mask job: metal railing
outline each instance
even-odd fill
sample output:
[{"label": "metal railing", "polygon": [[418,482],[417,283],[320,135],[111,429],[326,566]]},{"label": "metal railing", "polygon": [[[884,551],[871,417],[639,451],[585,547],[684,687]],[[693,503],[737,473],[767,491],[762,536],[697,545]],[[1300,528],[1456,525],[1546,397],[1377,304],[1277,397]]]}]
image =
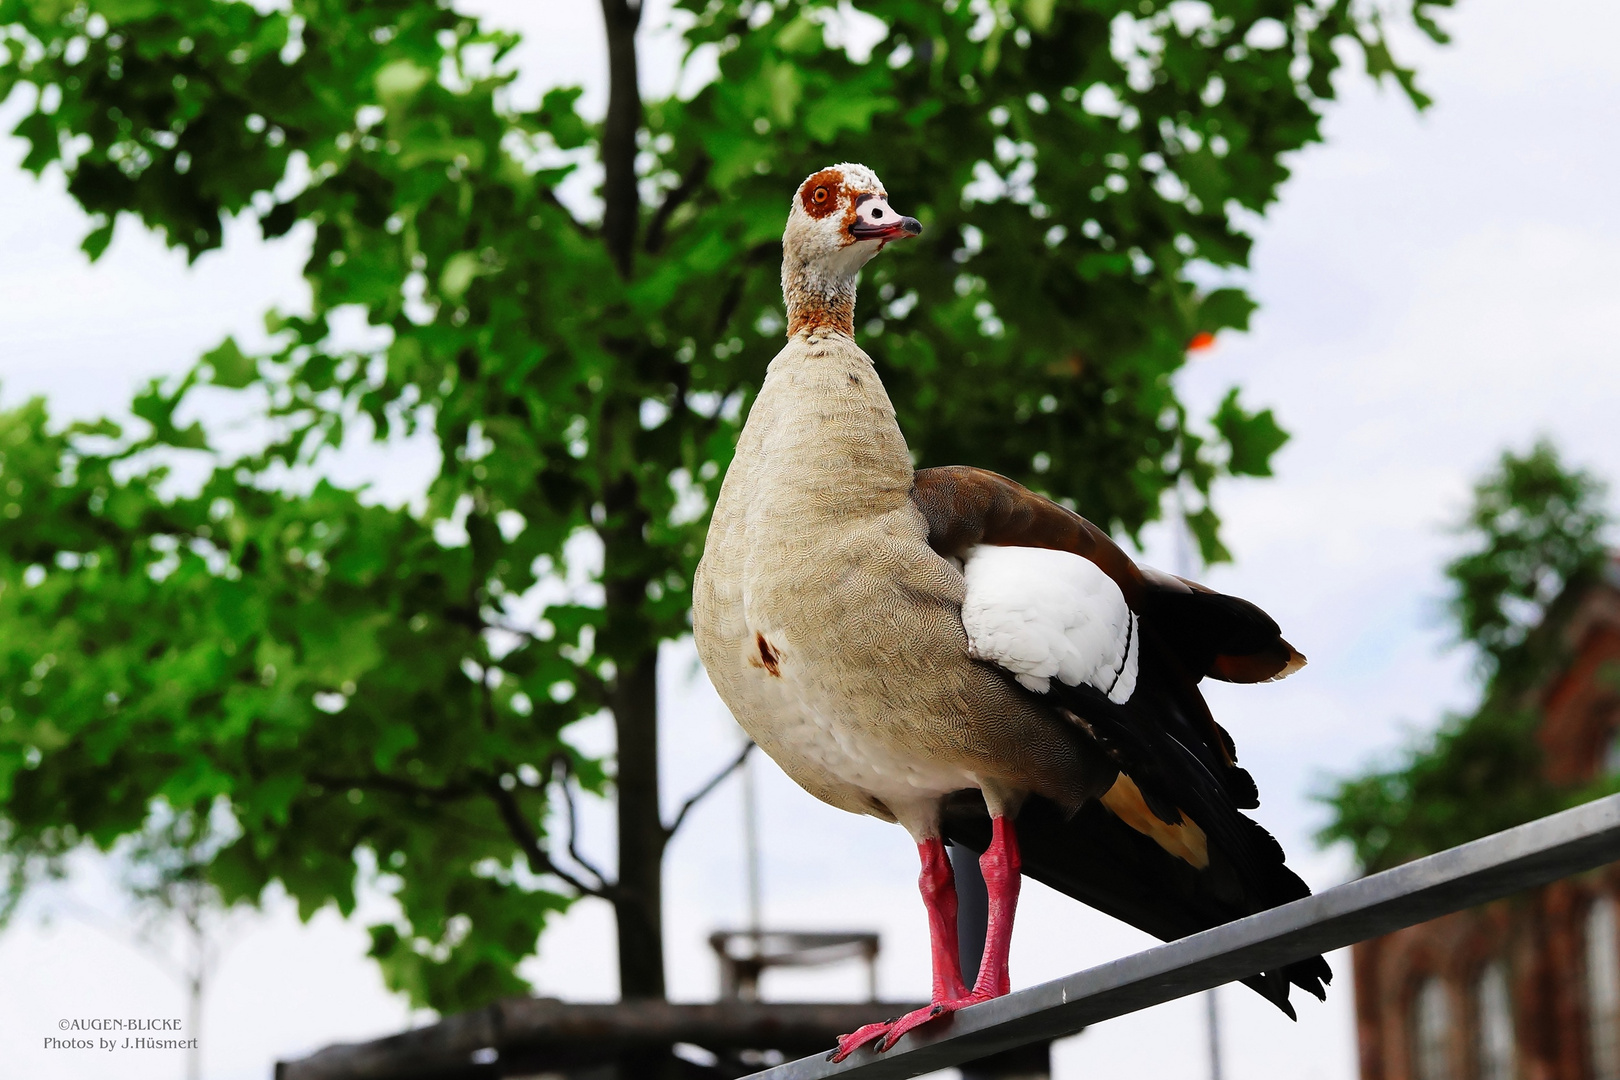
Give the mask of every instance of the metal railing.
[{"label": "metal railing", "polygon": [[818,1080],[835,1077],[863,1080],[898,1080],[957,1065],[1017,1046],[1074,1034],[1086,1026],[1204,990],[1620,860],[1620,795],[1615,795],[1490,836],[1228,924],[978,1005],[914,1031],[886,1054],[865,1047],[838,1065],[817,1054],[753,1074],[746,1080]]}]

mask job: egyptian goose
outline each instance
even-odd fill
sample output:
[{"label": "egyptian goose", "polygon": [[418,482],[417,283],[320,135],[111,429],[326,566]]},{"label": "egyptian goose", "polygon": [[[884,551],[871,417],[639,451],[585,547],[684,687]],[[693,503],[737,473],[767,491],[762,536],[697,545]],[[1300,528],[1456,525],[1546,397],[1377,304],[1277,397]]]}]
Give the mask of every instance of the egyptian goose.
[{"label": "egyptian goose", "polygon": [[[1239,810],[1257,806],[1257,789],[1196,687],[1202,677],[1254,683],[1284,677],[1306,663],[1258,607],[1134,563],[1101,528],[994,472],[963,466],[915,470],[884,385],[852,334],[857,273],[885,244],[921,233],[919,222],[894,212],[875,173],[860,164],[841,164],[813,174],[795,192],[782,244],[788,342],[769,367],[719,494],[694,587],[694,634],[707,674],[741,726],[801,787],[835,807],[900,823],[918,844],[933,963],[932,1005],[841,1038],[834,1061],[875,1039],[881,1052],[918,1024],[1008,992],[1007,958],[1021,872],[1166,940],[1309,894],[1272,837]],[[989,893],[989,926],[978,979],[971,989],[962,980],[947,839],[978,850]],[[1247,981],[1292,1017],[1289,983],[1322,997],[1331,972],[1320,956]]]}]

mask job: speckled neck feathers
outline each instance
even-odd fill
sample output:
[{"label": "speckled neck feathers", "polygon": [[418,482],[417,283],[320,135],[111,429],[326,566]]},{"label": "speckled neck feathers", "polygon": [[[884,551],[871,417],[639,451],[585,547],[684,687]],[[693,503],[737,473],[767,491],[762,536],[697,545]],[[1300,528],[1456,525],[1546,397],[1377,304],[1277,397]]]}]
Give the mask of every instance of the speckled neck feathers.
[{"label": "speckled neck feathers", "polygon": [[785,253],[782,272],[782,283],[788,318],[787,335],[792,337],[803,331],[820,331],[840,333],[853,339],[857,273],[828,273],[824,266],[801,260],[790,251]]}]

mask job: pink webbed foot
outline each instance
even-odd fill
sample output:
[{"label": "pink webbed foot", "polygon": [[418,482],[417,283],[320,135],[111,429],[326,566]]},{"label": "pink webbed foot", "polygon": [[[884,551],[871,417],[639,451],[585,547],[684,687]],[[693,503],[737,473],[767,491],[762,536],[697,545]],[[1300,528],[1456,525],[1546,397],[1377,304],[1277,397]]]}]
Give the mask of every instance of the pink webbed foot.
[{"label": "pink webbed foot", "polygon": [[903,1035],[931,1021],[963,1009],[992,999],[995,995],[987,991],[976,989],[963,997],[937,1002],[908,1014],[891,1023],[876,1049],[881,1052],[891,1049]]},{"label": "pink webbed foot", "polygon": [[865,1025],[854,1032],[840,1037],[837,1047],[828,1054],[828,1060],[835,1063],[841,1062],[857,1049],[887,1034],[891,1027],[899,1021],[897,1017],[889,1020]]},{"label": "pink webbed foot", "polygon": [[902,1036],[929,1022],[973,1005],[990,1000],[997,995],[984,990],[975,990],[961,997],[935,1002],[898,1018],[866,1025],[851,1034],[841,1037],[837,1048],[827,1056],[834,1063],[841,1062],[857,1049],[875,1041],[877,1052],[882,1053],[892,1048]]}]

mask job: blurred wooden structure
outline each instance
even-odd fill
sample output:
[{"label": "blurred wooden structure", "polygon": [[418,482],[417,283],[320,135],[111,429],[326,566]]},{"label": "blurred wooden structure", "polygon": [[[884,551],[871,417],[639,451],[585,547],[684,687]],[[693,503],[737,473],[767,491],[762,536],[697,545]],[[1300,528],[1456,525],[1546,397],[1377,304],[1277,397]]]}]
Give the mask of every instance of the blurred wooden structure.
[{"label": "blurred wooden structure", "polygon": [[[709,940],[720,964],[721,1000],[711,1004],[678,1004],[648,1000],[576,1005],[552,999],[513,998],[421,1028],[366,1043],[335,1045],[298,1060],[277,1063],[274,1080],[629,1080],[731,1080],[804,1054],[826,1053],[841,1035],[875,1019],[920,1008],[921,1002],[878,1003],[875,977],[880,935],[866,931],[716,931]],[[779,1003],[758,1001],[760,975],[768,969],[823,966],[853,960],[865,962],[868,1001],[860,1003]],[[1042,1041],[963,1065],[964,1080],[1046,1080],[1050,1075],[1050,1043]],[[983,943],[984,889],[973,853],[954,852],[962,900],[960,934],[972,979]]]},{"label": "blurred wooden structure", "polygon": [[737,931],[718,931],[710,935],[709,942],[720,963],[721,976],[720,995],[722,1000],[758,1001],[758,982],[764,971],[771,968],[822,966],[851,959],[864,960],[867,974],[868,1002],[877,1002],[876,962],[880,947],[879,934],[857,931],[838,932],[741,930]]},{"label": "blurred wooden structure", "polygon": [[651,999],[598,1004],[565,1003],[554,999],[510,998],[479,1010],[448,1017],[438,1023],[371,1042],[331,1046],[305,1058],[276,1064],[275,1080],[485,1080],[544,1077],[548,1080],[611,1080],[624,1057],[654,1058],[651,1073],[683,1078],[737,1077],[793,1056],[828,1050],[840,1035],[870,1021],[874,1014],[893,1015],[919,1006],[921,1002],[793,1004],[736,1001],[680,1005]]}]

